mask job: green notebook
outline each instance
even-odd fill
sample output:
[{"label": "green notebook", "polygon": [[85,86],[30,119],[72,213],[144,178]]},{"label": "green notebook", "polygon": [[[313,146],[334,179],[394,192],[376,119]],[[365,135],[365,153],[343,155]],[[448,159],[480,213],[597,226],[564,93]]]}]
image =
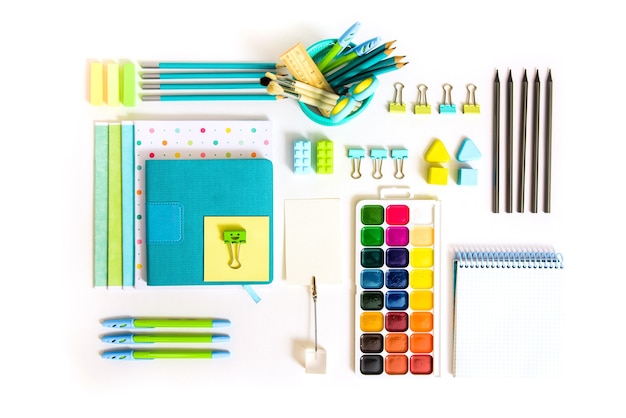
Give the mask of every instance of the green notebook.
[{"label": "green notebook", "polygon": [[[172,286],[234,284],[267,284],[273,280],[273,169],[271,160],[261,159],[214,159],[210,160],[147,160],[145,166],[147,265],[147,283],[151,286]],[[242,231],[243,240],[232,239],[234,231]]]}]

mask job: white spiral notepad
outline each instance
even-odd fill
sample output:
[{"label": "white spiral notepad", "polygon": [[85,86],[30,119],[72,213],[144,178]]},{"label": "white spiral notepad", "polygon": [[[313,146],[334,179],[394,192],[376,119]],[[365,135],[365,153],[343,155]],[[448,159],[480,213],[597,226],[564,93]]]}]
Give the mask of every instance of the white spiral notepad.
[{"label": "white spiral notepad", "polygon": [[563,279],[563,260],[561,254],[551,251],[497,251],[456,251],[454,261],[454,331],[453,374],[458,377],[474,376],[487,377],[524,377],[559,376],[561,367],[560,347],[561,343],[561,299]]}]

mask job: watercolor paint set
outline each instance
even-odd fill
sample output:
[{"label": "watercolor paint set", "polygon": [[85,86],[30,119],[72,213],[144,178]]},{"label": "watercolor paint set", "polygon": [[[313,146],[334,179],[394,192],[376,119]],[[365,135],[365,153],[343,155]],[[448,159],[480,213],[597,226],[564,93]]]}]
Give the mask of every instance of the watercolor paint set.
[{"label": "watercolor paint set", "polygon": [[355,371],[361,375],[394,375],[439,376],[439,290],[441,279],[439,273],[440,243],[440,201],[429,199],[388,199],[383,197],[376,200],[361,200],[356,204],[355,229],[355,275],[356,289],[355,312]]}]

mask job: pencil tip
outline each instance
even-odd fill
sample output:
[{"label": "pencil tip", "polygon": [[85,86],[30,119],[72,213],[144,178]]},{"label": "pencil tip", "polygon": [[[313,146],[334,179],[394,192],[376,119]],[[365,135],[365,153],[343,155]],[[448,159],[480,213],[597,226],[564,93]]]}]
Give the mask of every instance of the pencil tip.
[{"label": "pencil tip", "polygon": [[147,61],[145,62],[140,62],[139,64],[142,69],[157,69],[159,68],[159,64],[157,62]]},{"label": "pencil tip", "polygon": [[499,75],[498,70],[496,70],[494,82],[499,83]]},{"label": "pencil tip", "polygon": [[162,96],[156,95],[141,95],[140,98],[143,101],[160,101],[161,97]]},{"label": "pencil tip", "polygon": [[262,77],[260,80],[260,84],[264,86],[268,86],[270,82],[270,78],[268,77]]},{"label": "pencil tip", "polygon": [[548,82],[551,82],[552,81],[551,70],[552,69],[548,69],[548,79],[547,77]]}]

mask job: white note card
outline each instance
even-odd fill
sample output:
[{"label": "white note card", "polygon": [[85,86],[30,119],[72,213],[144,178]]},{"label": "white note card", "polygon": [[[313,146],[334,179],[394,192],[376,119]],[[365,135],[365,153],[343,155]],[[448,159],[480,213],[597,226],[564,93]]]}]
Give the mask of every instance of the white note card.
[{"label": "white note card", "polygon": [[291,284],[297,284],[310,285],[314,275],[318,284],[324,284],[339,283],[341,270],[340,207],[340,200],[336,198],[328,198],[326,199],[297,199],[285,200],[285,211],[284,215],[285,223],[285,249],[286,281]]}]

